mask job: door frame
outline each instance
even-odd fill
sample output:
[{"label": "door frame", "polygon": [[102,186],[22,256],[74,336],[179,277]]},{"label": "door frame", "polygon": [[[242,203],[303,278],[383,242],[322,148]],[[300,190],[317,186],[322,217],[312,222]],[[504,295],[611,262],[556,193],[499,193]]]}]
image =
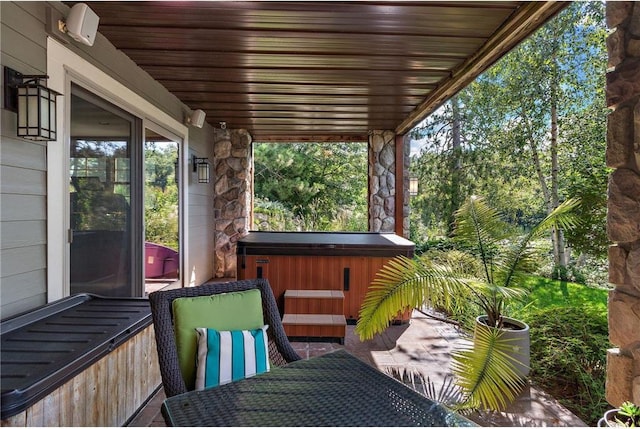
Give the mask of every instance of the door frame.
[{"label": "door frame", "polygon": [[[182,146],[180,151],[181,179],[184,184],[188,183],[185,152],[189,154],[188,127],[163,111],[147,100],[77,54],[50,37],[47,37],[47,57],[48,87],[60,93],[57,105],[57,129],[62,131],[57,133],[57,140],[48,143],[47,148],[47,303],[69,296],[70,290],[69,263],[69,221],[70,211],[68,194],[69,168],[70,121],[70,103],[71,81],[76,84],[141,119],[143,130],[152,123],[181,138]],[[188,249],[188,238],[185,233],[188,229],[188,205],[186,189],[181,189],[180,204],[183,208],[181,221],[181,242],[184,249]],[[189,254],[185,250],[182,257],[183,266],[188,266]],[[184,275],[180,279],[184,285]]]},{"label": "door frame", "polygon": [[[185,170],[184,163],[187,156],[182,152],[185,147],[184,138],[170,131],[161,125],[150,120],[146,120],[142,131],[143,135],[143,143],[146,142],[146,128],[167,138],[173,139],[178,145],[178,171],[175,173],[178,174],[178,196],[179,246],[178,251],[180,256],[179,267],[179,279],[171,284],[172,286],[183,287],[185,284],[185,272],[183,268],[187,266],[184,256],[187,248],[184,244],[186,237],[187,230],[185,227],[185,215],[187,207],[183,205],[183,201],[186,201],[187,192],[186,187],[188,183],[185,178]],[[143,150],[143,165],[145,160]],[[145,222],[143,218],[143,227],[145,226]],[[143,282],[145,276],[143,271]]]}]

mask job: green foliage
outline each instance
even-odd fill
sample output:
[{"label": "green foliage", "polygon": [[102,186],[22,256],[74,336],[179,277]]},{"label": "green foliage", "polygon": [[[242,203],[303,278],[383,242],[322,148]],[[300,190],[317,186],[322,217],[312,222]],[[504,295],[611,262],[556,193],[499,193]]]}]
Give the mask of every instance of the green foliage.
[{"label": "green foliage", "polygon": [[514,314],[524,317],[528,308],[541,308],[561,307],[565,306],[569,307],[582,308],[589,307],[601,314],[606,314],[607,310],[608,289],[597,287],[591,287],[576,283],[559,281],[537,276],[531,276],[521,282],[522,287],[528,290],[527,299],[527,304],[530,307],[514,309]]},{"label": "green foliage", "polygon": [[[438,243],[442,247],[434,247],[417,257],[421,264],[425,266],[435,265],[451,267],[464,278],[478,278],[481,274],[481,265],[475,256],[467,252],[450,248],[447,251],[447,245],[454,244],[450,238],[447,242],[442,242]],[[450,297],[450,302],[447,307],[439,306],[432,303],[431,306],[437,311],[458,322],[460,326],[468,331],[473,329],[476,317],[482,313],[482,309],[470,290],[466,289],[459,290],[455,295]]]},{"label": "green foliage", "polygon": [[[254,145],[255,179],[255,196],[257,200],[276,202],[281,205],[284,214],[290,214],[291,220],[296,226],[296,230],[315,231],[341,230],[346,231],[368,231],[367,200],[367,144],[339,143],[323,144],[301,143],[288,144],[280,143],[263,143]],[[286,224],[278,229],[287,228]]]},{"label": "green foliage", "polygon": [[563,176],[561,182],[567,193],[580,198],[583,203],[576,213],[583,221],[578,227],[566,233],[566,237],[576,252],[589,254],[601,257],[607,257],[608,239],[606,234],[607,188],[609,175],[612,169],[606,168],[605,156],[606,150],[606,118],[607,112],[603,105],[600,109],[596,108],[581,115],[576,115],[569,120],[577,126],[569,129],[566,135],[566,145],[576,149],[563,153],[562,164],[572,166]]},{"label": "green foliage", "polygon": [[145,240],[151,242],[164,245],[175,250],[179,250],[179,240],[178,203],[177,186],[171,185],[163,192],[161,188],[157,187],[147,186],[145,194]]},{"label": "green foliage", "polygon": [[[609,287],[608,274],[608,260],[606,256],[596,256],[583,253],[571,261],[567,266],[566,281],[580,283],[588,286],[597,287],[605,289]],[[555,268],[548,258],[544,260],[543,259],[539,269],[535,271],[539,276],[552,278]],[[550,243],[546,242],[546,247],[550,247]]]},{"label": "green foliage", "polygon": [[145,142],[145,215],[145,240],[179,250],[179,203],[178,186],[175,179],[175,167],[178,156],[178,145],[174,142],[159,142]]},{"label": "green foliage", "polygon": [[533,382],[557,399],[566,407],[577,415],[590,426],[594,426],[608,406],[604,398],[604,393],[606,374],[606,351],[609,346],[608,334],[607,314],[594,306],[560,306],[556,305],[545,308],[531,309],[521,317],[531,326],[531,371],[530,376]]},{"label": "green foliage", "polygon": [[531,328],[531,359],[532,367],[530,375],[532,381],[557,399],[589,425],[593,427],[607,406],[604,396],[606,350],[610,347],[608,339],[607,304],[608,290],[603,288],[591,287],[574,283],[556,281],[541,277],[531,276],[523,285],[529,291],[527,304],[513,309],[513,314],[528,323]]},{"label": "green foliage", "polygon": [[254,197],[254,229],[261,231],[295,231],[299,229],[299,224],[292,213],[280,202],[274,202],[257,197]]},{"label": "green foliage", "polygon": [[578,222],[571,212],[580,203],[575,200],[569,200],[559,206],[548,216],[522,236],[515,238],[509,226],[502,220],[498,211],[484,203],[481,198],[472,197],[456,212],[455,240],[465,246],[472,248],[482,267],[481,274],[478,278],[481,283],[489,287],[476,296],[483,310],[488,317],[489,326],[501,327],[505,303],[512,293],[511,289],[536,268],[536,250],[530,243],[554,227],[569,229]]},{"label": "green foliage", "polygon": [[[606,119],[603,72],[606,68],[606,28],[604,24],[604,2],[575,2],[493,66],[457,96],[454,103],[446,104],[412,132],[412,137],[423,139],[424,145],[421,153],[412,159],[412,172],[420,177],[420,194],[412,199],[412,222],[421,222],[424,228],[412,227],[412,239],[419,243],[426,241],[418,234],[449,235],[452,227],[450,220],[455,204],[474,194],[481,194],[505,216],[505,220],[526,230],[537,223],[549,212],[554,193],[560,201],[571,197],[578,198],[584,202],[575,212],[584,221],[565,236],[576,253],[604,255],[608,244],[605,228],[607,169],[604,163]],[[553,147],[550,134],[553,104],[557,118],[557,146]],[[459,127],[459,146],[453,145],[454,123]],[[557,150],[558,168],[552,166],[553,152]],[[455,106],[459,107],[459,116],[454,116]],[[557,171],[557,180],[552,180]]]},{"label": "green foliage", "polygon": [[[428,259],[428,253],[414,260],[401,256],[392,259],[378,272],[364,299],[355,331],[363,339],[369,339],[386,328],[397,314],[408,307],[419,308],[424,304],[443,309],[450,313],[457,313],[469,302],[475,302],[487,317],[490,334],[475,336],[473,349],[454,354],[454,373],[465,396],[465,404],[472,406],[499,409],[518,392],[520,384],[515,382],[518,376],[511,362],[502,355],[506,346],[498,333],[502,325],[506,302],[523,296],[525,290],[515,287],[533,267],[536,251],[528,244],[553,227],[570,228],[576,221],[571,212],[579,202],[568,200],[521,237],[514,236],[498,212],[478,197],[470,197],[455,214],[454,240],[470,252],[451,251],[441,255],[435,260]],[[476,264],[467,263],[475,258]]]},{"label": "green foliage", "polygon": [[487,329],[475,330],[473,345],[463,346],[461,350],[453,352],[453,371],[457,378],[457,382],[465,396],[463,403],[463,408],[487,408],[493,410],[505,409],[508,403],[514,400],[524,384],[524,380],[520,378],[515,369],[516,359],[510,355],[512,348],[509,340],[502,338],[503,332],[495,329]]},{"label": "green foliage", "polygon": [[640,426],[640,407],[631,402],[627,401],[620,405],[615,421],[624,426],[629,427],[636,427]]}]

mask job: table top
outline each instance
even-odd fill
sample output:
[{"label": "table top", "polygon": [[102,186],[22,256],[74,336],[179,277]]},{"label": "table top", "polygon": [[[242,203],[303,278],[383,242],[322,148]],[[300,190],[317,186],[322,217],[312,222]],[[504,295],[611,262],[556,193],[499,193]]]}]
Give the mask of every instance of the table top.
[{"label": "table top", "polygon": [[163,402],[162,411],[167,423],[173,426],[366,426],[476,426],[472,422],[421,395],[389,376],[382,373],[343,350],[307,360],[300,360],[258,376],[210,389],[189,392],[169,398]]}]

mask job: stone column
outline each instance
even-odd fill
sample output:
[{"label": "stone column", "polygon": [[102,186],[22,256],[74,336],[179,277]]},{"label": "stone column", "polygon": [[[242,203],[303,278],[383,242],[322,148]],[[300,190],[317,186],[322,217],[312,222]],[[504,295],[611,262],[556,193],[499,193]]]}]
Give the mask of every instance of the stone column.
[{"label": "stone column", "polygon": [[215,174],[214,197],[215,229],[215,278],[237,278],[236,255],[236,241],[247,233],[249,229],[252,192],[251,182],[252,174],[252,166],[251,135],[245,130],[216,130],[214,145],[214,170]]},{"label": "stone column", "polygon": [[395,133],[389,130],[383,131],[376,130],[371,133],[369,139],[369,232],[395,232],[395,191],[396,187],[395,178]]},{"label": "stone column", "polygon": [[609,179],[607,229],[609,239],[614,243],[609,250],[609,280],[615,287],[609,294],[608,306],[609,338],[615,348],[608,350],[607,363],[606,400],[615,407],[627,400],[640,405],[640,3],[608,1],[606,17],[608,27],[615,30],[608,38],[607,43],[609,58],[606,92],[608,106],[612,111],[608,118],[606,159],[608,166],[615,169]]},{"label": "stone column", "polygon": [[409,194],[408,186],[409,180],[408,175],[410,159],[409,155],[410,149],[408,139],[404,139],[402,158],[403,163],[404,179],[402,186],[396,188],[396,153],[395,132],[388,130],[383,131],[378,130],[371,132],[369,139],[369,232],[396,232],[395,221],[396,199],[399,195],[402,200],[402,235],[408,238],[409,230]]},{"label": "stone column", "polygon": [[403,146],[404,177],[403,190],[403,237],[409,238],[410,230],[410,199],[411,197],[409,191],[410,173],[410,149],[411,151],[410,140],[406,134],[405,136]]}]

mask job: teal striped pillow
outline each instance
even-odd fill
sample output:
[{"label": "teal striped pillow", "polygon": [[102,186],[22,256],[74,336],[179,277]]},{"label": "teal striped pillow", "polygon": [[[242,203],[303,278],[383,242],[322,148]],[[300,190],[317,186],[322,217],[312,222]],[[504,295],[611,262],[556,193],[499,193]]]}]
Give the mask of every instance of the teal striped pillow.
[{"label": "teal striped pillow", "polygon": [[222,331],[206,328],[196,328],[198,339],[198,344],[196,368],[196,390],[218,386],[269,371],[267,329],[269,325],[265,325],[261,328],[250,330]]}]

